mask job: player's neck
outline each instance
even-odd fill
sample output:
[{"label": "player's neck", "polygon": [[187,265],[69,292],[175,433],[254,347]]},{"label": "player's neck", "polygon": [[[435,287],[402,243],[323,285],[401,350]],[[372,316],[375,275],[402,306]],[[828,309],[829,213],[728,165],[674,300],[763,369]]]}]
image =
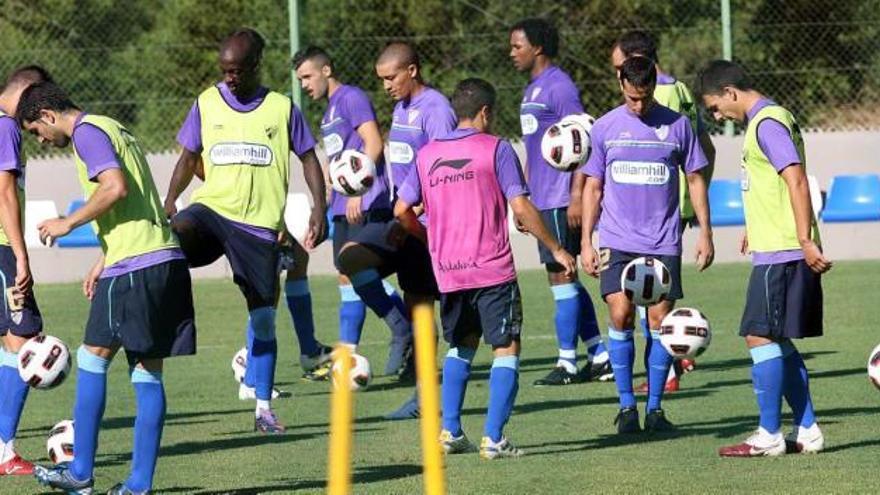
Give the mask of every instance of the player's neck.
[{"label": "player's neck", "polygon": [[759,101],[765,98],[765,96],[757,91],[750,90],[748,91],[744,91],[738,92],[739,96],[737,97],[740,99],[745,116],[752,110]]},{"label": "player's neck", "polygon": [[332,77],[328,79],[328,90],[327,95],[328,99],[333,96],[333,95],[343,84],[336,79]]},{"label": "player's neck", "polygon": [[72,137],[77,121],[85,112],[78,109],[74,109],[65,112],[59,115],[59,121],[58,126],[67,137]]},{"label": "player's neck", "polygon": [[543,56],[538,56],[535,61],[531,69],[530,74],[531,79],[535,79],[542,73],[553,65],[552,60],[547,57]]},{"label": "player's neck", "polygon": [[0,94],[0,111],[10,116],[14,116],[16,109],[12,105],[11,97],[5,93]]},{"label": "player's neck", "polygon": [[413,87],[407,99],[410,101],[415,98],[419,95],[426,89],[426,85],[421,81],[416,79],[417,80],[413,80]]}]

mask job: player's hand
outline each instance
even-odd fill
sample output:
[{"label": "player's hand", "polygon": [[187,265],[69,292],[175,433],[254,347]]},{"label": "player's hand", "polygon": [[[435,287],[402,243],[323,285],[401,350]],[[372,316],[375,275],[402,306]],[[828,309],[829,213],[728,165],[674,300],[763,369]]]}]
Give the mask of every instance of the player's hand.
[{"label": "player's hand", "polygon": [[347,222],[351,225],[357,225],[362,223],[364,219],[362,211],[362,197],[350,197],[346,203],[346,216]]},{"label": "player's hand", "polygon": [[826,258],[824,256],[820,249],[812,240],[802,245],[806,263],[814,273],[821,274],[829,271],[832,267],[832,262]]},{"label": "player's hand", "polygon": [[713,264],[714,258],[714,243],[711,234],[701,232],[697,241],[696,248],[696,265],[699,271],[703,271]]},{"label": "player's hand", "polygon": [[598,278],[600,271],[600,258],[598,253],[591,244],[583,243],[581,251],[581,265],[585,272],[592,277]]},{"label": "player's hand", "polygon": [[743,232],[740,242],[739,250],[742,255],[747,255],[749,252],[749,246],[748,237],[746,232]]},{"label": "player's hand", "polygon": [[32,275],[30,269],[28,259],[17,259],[16,264],[16,272],[14,290],[15,294],[20,296],[22,302],[24,298],[31,290],[33,285]]},{"label": "player's hand", "polygon": [[575,273],[577,268],[577,263],[574,257],[563,248],[560,246],[552,252],[555,261],[565,269],[565,275],[569,276]]},{"label": "player's hand", "polygon": [[425,210],[423,203],[412,207],[412,210],[416,217],[421,217]]},{"label": "player's hand", "polygon": [[568,227],[573,230],[577,230],[581,228],[582,222],[582,203],[580,198],[573,197],[567,209],[567,217]]},{"label": "player's hand", "polygon": [[43,221],[37,227],[39,234],[39,238],[42,243],[47,246],[52,246],[55,240],[68,234],[69,234],[72,229],[66,218],[62,217]]},{"label": "player's hand", "polygon": [[514,220],[515,228],[521,233],[529,235],[530,233],[523,223],[521,223],[519,219],[515,218]]},{"label": "player's hand", "polygon": [[318,209],[314,208],[310,214],[308,231],[304,240],[303,245],[306,249],[310,250],[314,249],[326,239],[327,231],[325,212]]},{"label": "player's hand", "polygon": [[83,282],[82,287],[83,293],[87,299],[91,300],[94,298],[95,292],[99,278],[104,268],[104,260],[103,256],[90,270],[87,274]]},{"label": "player's hand", "polygon": [[171,218],[176,215],[178,211],[177,209],[176,202],[170,196],[165,199],[164,208],[167,218]]}]

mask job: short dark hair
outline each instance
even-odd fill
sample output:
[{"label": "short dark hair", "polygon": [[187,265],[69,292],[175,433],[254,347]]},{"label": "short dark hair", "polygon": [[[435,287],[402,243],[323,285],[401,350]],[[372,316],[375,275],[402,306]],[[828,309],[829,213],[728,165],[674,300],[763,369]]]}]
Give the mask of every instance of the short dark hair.
[{"label": "short dark hair", "polygon": [[16,112],[16,118],[21,125],[39,120],[41,110],[49,110],[60,112],[79,109],[72,101],[65,91],[53,82],[41,82],[32,85],[25,89],[20,98]]},{"label": "short dark hair", "polygon": [[615,46],[619,48],[627,59],[635,55],[640,55],[652,59],[655,63],[659,61],[657,53],[658,44],[655,38],[650,32],[642,30],[632,30],[621,35],[616,41]]},{"label": "short dark hair", "polygon": [[540,18],[528,18],[519,21],[511,27],[510,32],[519,31],[523,31],[531,46],[541,47],[542,53],[548,57],[553,58],[557,56],[559,48],[559,39],[558,32],[554,26],[547,20]]},{"label": "short dark hair", "polygon": [[657,73],[654,61],[644,56],[635,56],[626,59],[621,68],[619,77],[620,83],[629,82],[632,86],[641,89],[656,87]]},{"label": "short dark hair", "polygon": [[38,65],[27,65],[18,68],[8,75],[2,90],[15,86],[28,85],[46,81],[53,82],[52,77],[46,69]]},{"label": "short dark hair", "polygon": [[266,43],[264,37],[256,30],[248,27],[244,27],[236,30],[228,35],[221,44],[221,52],[228,42],[236,38],[245,38],[249,43],[249,48],[248,58],[255,66],[261,61]]},{"label": "short dark hair", "polygon": [[410,42],[406,41],[395,40],[391,41],[386,44],[377,61],[377,65],[387,61],[394,60],[398,63],[400,67],[406,67],[413,64],[421,72],[420,58],[415,48]]},{"label": "short dark hair", "polygon": [[461,81],[457,84],[455,89],[451,98],[451,103],[456,116],[460,119],[470,119],[476,117],[480,110],[485,106],[491,110],[495,108],[496,94],[495,88],[488,82],[482,79],[476,78],[469,78]]},{"label": "short dark hair", "polygon": [[697,77],[697,90],[698,94],[720,94],[724,88],[729,86],[745,92],[754,88],[753,82],[743,66],[734,62],[723,60],[714,60],[708,64],[704,69],[700,71]]},{"label": "short dark hair", "polygon": [[333,62],[328,53],[320,47],[312,45],[310,45],[296,52],[292,59],[292,62],[294,69],[298,69],[305,61],[310,60],[315,63],[320,67],[329,66],[332,74],[334,73],[334,69]]}]

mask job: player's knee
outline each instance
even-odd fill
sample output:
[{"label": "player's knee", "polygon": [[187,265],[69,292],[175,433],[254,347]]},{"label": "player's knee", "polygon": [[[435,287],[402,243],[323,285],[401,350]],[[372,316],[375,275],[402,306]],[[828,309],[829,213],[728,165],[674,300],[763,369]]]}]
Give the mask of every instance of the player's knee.
[{"label": "player's knee", "polygon": [[82,370],[95,374],[106,374],[111,362],[112,352],[110,349],[85,345],[81,345],[77,352],[77,367]]},{"label": "player's knee", "polygon": [[142,361],[140,365],[130,368],[130,381],[134,384],[162,384],[162,371],[161,360],[149,360],[152,361],[159,361],[159,364],[153,363],[149,363],[149,368]]},{"label": "player's knee", "polygon": [[549,282],[553,285],[557,285],[569,283],[573,283],[577,278],[576,273],[570,274],[566,274],[563,266],[556,263],[548,263],[546,267]]},{"label": "player's knee", "polygon": [[275,309],[271,307],[262,307],[250,311],[251,325],[254,331],[254,338],[264,341],[271,341],[275,340]]},{"label": "player's knee", "polygon": [[8,352],[15,354],[19,352],[21,348],[29,339],[38,334],[33,335],[28,337],[24,337],[12,334],[11,332],[7,332],[6,336],[3,336],[2,343],[2,347]]},{"label": "player's knee", "polygon": [[350,243],[343,246],[337,257],[337,262],[339,266],[341,273],[349,277],[363,270],[362,263],[361,263],[355,246]]},{"label": "player's knee", "polygon": [[631,311],[626,308],[613,307],[609,309],[609,317],[614,328],[623,329],[633,328],[634,324],[634,317]]}]

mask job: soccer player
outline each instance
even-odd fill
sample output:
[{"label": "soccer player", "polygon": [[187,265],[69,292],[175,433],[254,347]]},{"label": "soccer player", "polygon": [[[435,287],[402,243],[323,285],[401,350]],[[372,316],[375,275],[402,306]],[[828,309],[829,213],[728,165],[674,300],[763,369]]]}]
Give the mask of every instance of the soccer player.
[{"label": "soccer player", "polygon": [[[580,252],[581,198],[584,182],[583,176],[555,169],[544,160],[541,151],[541,143],[545,130],[567,115],[584,113],[578,90],[569,76],[552,62],[558,52],[559,41],[556,28],[544,19],[525,19],[515,24],[510,30],[510,56],[516,69],[529,74],[530,80],[523,95],[520,114],[522,133],[526,151],[526,172],[532,201],[540,211],[544,222],[550,232],[566,250],[576,256]],[[592,300],[578,279],[577,272],[566,273],[543,244],[539,242],[538,247],[541,261],[545,266],[556,306],[555,323],[558,347],[558,360],[553,370],[545,377],[536,381],[535,386],[562,385],[594,380],[607,380],[613,377],[606,348],[600,335]],[[578,373],[576,352],[578,336],[583,340],[587,349],[588,364]]]},{"label": "soccer player", "polygon": [[[373,242],[344,245],[337,259],[342,271],[352,282],[356,292],[368,306],[394,329],[396,345],[412,348],[412,329],[409,311],[402,311],[386,293],[381,282],[383,274],[396,272],[407,306],[411,308],[420,302],[432,303],[439,294],[427,247],[412,235],[408,235],[396,222],[391,222],[383,235]],[[376,62],[376,72],[386,91],[396,103],[393,111],[391,128],[388,135],[392,193],[396,196],[397,192],[413,169],[419,150],[430,141],[446,135],[456,126],[455,114],[447,98],[437,90],[427,85],[422,78],[420,60],[414,48],[405,42],[392,42],[387,45]],[[387,420],[417,418],[419,414],[418,401],[414,395],[398,409],[386,416]],[[407,373],[413,373],[412,354],[407,357]]]},{"label": "soccer player", "polygon": [[[807,179],[804,144],[797,121],[789,111],[755,90],[750,77],[740,65],[727,61],[712,61],[697,77],[703,102],[710,114],[719,120],[730,119],[746,125],[742,157],[742,192],[746,218],[746,232],[741,244],[743,254],[751,250],[753,265],[740,330],[752,357],[752,379],[759,412],[759,429],[742,443],[721,448],[719,454],[726,457],[776,456],[789,451],[810,453],[822,451],[825,439],[817,423],[809,388],[808,369],[791,339],[817,337],[823,334],[823,295],[820,275],[831,269],[832,263],[823,255],[815,213],[812,209]],[[793,411],[794,429],[785,439],[781,431],[781,406],[783,397]]]},{"label": "soccer player", "polygon": [[42,331],[42,318],[32,290],[33,281],[30,270],[28,253],[23,234],[25,195],[25,161],[22,154],[20,128],[14,117],[21,93],[32,84],[51,80],[49,74],[40,66],[24,66],[9,74],[0,93],[0,281],[2,285],[3,306],[0,310],[0,336],[2,340],[0,350],[0,476],[33,474],[33,464],[22,459],[15,451],[14,440],[29,389],[18,373],[18,353],[23,343]]},{"label": "soccer player", "polygon": [[[254,375],[256,403],[255,430],[265,433],[282,433],[284,429],[271,407],[277,347],[275,335],[275,308],[278,286],[279,234],[285,231],[283,215],[288,191],[290,153],[295,152],[303,164],[305,178],[314,202],[303,247],[310,249],[322,242],[325,235],[325,194],[323,174],[314,151],[314,141],[301,113],[288,98],[261,85],[259,74],[264,44],[262,37],[252,29],[240,29],[229,35],[221,44],[219,58],[223,81],[207,89],[198,97],[178,135],[182,150],[169,186],[165,207],[191,267],[205,266],[225,254],[246,301],[253,335],[247,362]],[[287,284],[288,298],[295,299],[292,310],[295,320],[303,306],[310,306],[307,284],[300,279]],[[198,172],[205,182],[192,195],[190,206],[178,213],[174,203]],[[301,337],[302,354],[310,355]]]},{"label": "soccer player", "polygon": [[[443,426],[440,441],[445,452],[449,454],[475,451],[462,430],[460,416],[470,372],[470,367],[481,337],[493,350],[494,358],[489,379],[489,403],[480,454],[484,459],[522,456],[523,452],[508,441],[502,432],[513,408],[518,387],[518,372],[522,318],[521,300],[508,233],[507,208],[509,204],[518,222],[544,244],[565,273],[573,273],[576,261],[546,229],[537,209],[531,204],[516,154],[510,144],[489,133],[495,110],[495,90],[488,82],[478,79],[467,79],[458,83],[451,102],[460,122],[453,132],[428,144],[421,149],[414,170],[399,191],[395,214],[413,235],[422,239],[429,247],[441,295],[441,318],[445,338],[450,346],[443,367],[442,396]],[[412,207],[421,203],[430,219],[426,229],[417,219]]]},{"label": "soccer player", "polygon": [[[627,58],[637,55],[646,57],[654,61],[657,72],[657,83],[654,93],[654,99],[660,104],[688,117],[709,164],[701,170],[708,184],[711,180],[714,168],[715,149],[710,137],[703,125],[692,93],[683,82],[662,71],[657,53],[657,43],[654,37],[646,31],[636,30],[624,33],[617,39],[612,49],[611,62],[617,72]],[[681,225],[682,231],[695,224],[695,215],[689,193],[685,176],[681,173],[679,183],[679,193],[681,216]],[[675,360],[666,381],[665,392],[673,392],[679,389],[680,375],[694,368],[695,362],[691,359]],[[647,371],[650,352],[653,347],[652,337],[648,325],[644,307],[638,307],[645,342],[644,363]],[[648,384],[646,382],[635,388],[637,393],[648,393]]]},{"label": "soccer player", "polygon": [[[635,55],[622,64],[618,79],[625,103],[597,119],[592,131],[592,152],[586,164],[579,171],[587,177],[583,201],[584,220],[581,252],[583,268],[592,276],[599,276],[602,295],[608,306],[611,323],[609,330],[609,351],[620,402],[620,410],[615,420],[619,433],[634,433],[641,430],[632,386],[634,307],[622,290],[620,283],[622,269],[633,259],[644,256],[658,259],[666,265],[671,275],[671,289],[666,299],[648,308],[648,320],[653,333],[657,336],[661,321],[683,295],[681,284],[681,237],[679,207],[678,174],[685,173],[700,228],[696,249],[697,268],[701,271],[711,265],[714,253],[705,180],[700,171],[707,163],[688,118],[657,103],[653,97],[657,76],[654,60]],[[665,380],[673,359],[655,337],[649,359],[649,390],[644,429],[650,432],[673,429],[661,408]],[[598,219],[599,248],[608,256],[607,267],[600,268],[600,257],[594,248],[591,233]]]},{"label": "soccer player", "polygon": [[[382,240],[388,224],[393,217],[384,159],[383,142],[373,107],[366,93],[358,87],[341,83],[330,56],[322,48],[311,46],[299,52],[293,57],[293,65],[302,87],[313,100],[327,100],[327,106],[321,122],[321,130],[325,151],[331,161],[339,157],[343,151],[351,149],[363,152],[376,164],[376,177],[369,191],[362,196],[348,198],[333,190],[330,209],[334,226],[333,233],[334,262],[339,270],[337,256],[344,246],[361,245]],[[355,348],[359,343],[366,315],[366,306],[346,276],[340,272],[339,287],[341,302],[339,316],[340,342]],[[407,333],[395,337],[384,374],[395,374],[403,364],[404,357],[401,339],[406,339]],[[400,313],[406,312],[402,300],[391,285],[383,282],[385,290]],[[395,319],[389,319],[391,331],[395,331]]]},{"label": "soccer player", "polygon": [[114,486],[108,494],[149,493],[158,456],[166,408],[162,369],[164,357],[195,354],[195,330],[190,276],[183,253],[169,227],[145,157],[136,138],[122,125],[109,117],[85,113],[74,104],[62,89],[52,83],[42,82],[31,86],[23,92],[17,111],[18,122],[42,143],[61,148],[72,144],[79,180],[88,199],[84,206],[67,217],[47,220],[38,225],[40,240],[47,244],[70,233],[76,227],[92,222],[102,247],[102,254],[83,281],[83,293],[92,302],[83,342],[77,353],[77,387],[73,418],[76,425],[73,462],[49,468],[38,466],[33,471],[40,483],[68,493],[92,494],[94,463],[106,398],[107,370],[120,347],[125,349],[136,400],[136,413],[131,473],[125,481]]}]

